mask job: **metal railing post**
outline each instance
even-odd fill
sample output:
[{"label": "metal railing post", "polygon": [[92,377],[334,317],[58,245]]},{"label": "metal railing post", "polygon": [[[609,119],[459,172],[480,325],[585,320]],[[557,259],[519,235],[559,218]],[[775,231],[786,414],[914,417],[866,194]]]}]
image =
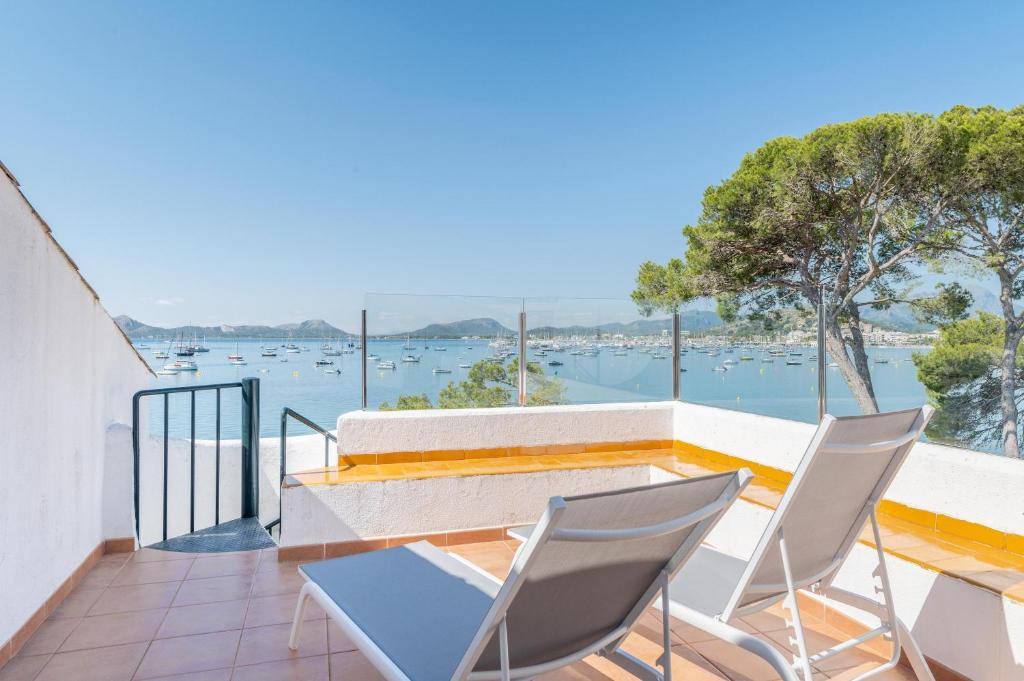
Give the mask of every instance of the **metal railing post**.
[{"label": "metal railing post", "polygon": [[134,485],[133,496],[135,520],[135,535],[137,539],[141,539],[140,530],[140,433],[140,405],[141,395],[137,393],[133,397],[133,426],[132,430],[133,438],[133,479]]},{"label": "metal railing post", "polygon": [[672,399],[676,401],[680,400],[681,388],[680,382],[681,366],[681,358],[680,354],[681,350],[681,319],[679,311],[674,311],[672,319],[672,337],[671,341],[672,351],[672,369],[673,373],[672,384]]},{"label": "metal railing post", "polygon": [[286,476],[287,462],[287,426],[288,408],[282,408],[280,419],[279,464],[280,468],[278,497],[279,495],[279,511],[278,520],[280,533],[282,528],[283,508],[283,484]]},{"label": "metal railing post", "polygon": [[259,378],[242,378],[242,390],[241,428],[242,432],[241,450],[241,517],[245,518],[258,517],[259,496],[258,483],[259,437]]},{"label": "metal railing post", "polygon": [[825,331],[825,318],[824,289],[819,287],[817,338],[818,405],[819,423],[827,412],[827,389]]},{"label": "metal railing post", "polygon": [[361,312],[361,357],[362,361],[361,366],[361,402],[363,411],[368,408],[368,400],[367,381],[368,377],[367,362],[367,312],[364,308]]},{"label": "metal railing post", "polygon": [[527,398],[526,378],[527,374],[526,357],[526,312],[522,310],[519,314],[519,341],[518,356],[519,360],[518,373],[518,402],[519,406],[526,406]]}]

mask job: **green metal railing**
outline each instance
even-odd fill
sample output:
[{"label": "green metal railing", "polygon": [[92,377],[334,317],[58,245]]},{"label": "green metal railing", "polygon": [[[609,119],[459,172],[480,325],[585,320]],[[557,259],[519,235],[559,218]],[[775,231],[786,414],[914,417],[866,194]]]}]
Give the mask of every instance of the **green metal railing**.
[{"label": "green metal railing", "polygon": [[292,418],[324,437],[324,467],[330,467],[330,442],[337,443],[337,437],[308,418],[285,406],[281,411],[280,420],[280,476],[279,499],[279,516],[277,520],[267,525],[268,530],[275,525],[279,525],[281,521],[281,505],[283,497],[283,486],[287,471],[287,455],[288,419]]},{"label": "green metal railing", "polygon": [[260,387],[258,378],[245,378],[237,382],[143,390],[133,396],[134,503],[136,536],[141,540],[140,525],[140,410],[142,398],[159,396],[163,398],[163,443],[162,524],[162,540],[168,540],[169,454],[169,395],[179,393],[190,393],[190,441],[189,532],[195,532],[195,506],[196,468],[195,453],[196,431],[196,392],[214,391],[216,395],[216,409],[214,523],[220,524],[221,454],[221,392],[227,390],[240,389],[241,411],[241,518],[258,518],[259,500],[258,472],[259,468],[259,413]]}]

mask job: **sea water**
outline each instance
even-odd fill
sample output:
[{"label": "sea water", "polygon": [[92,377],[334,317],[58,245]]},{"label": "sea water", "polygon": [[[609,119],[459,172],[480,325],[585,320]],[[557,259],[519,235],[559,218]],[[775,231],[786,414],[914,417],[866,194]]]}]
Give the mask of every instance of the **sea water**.
[{"label": "sea water", "polygon": [[[185,386],[238,381],[246,376],[260,379],[261,435],[279,434],[281,409],[287,406],[332,431],[340,414],[361,408],[360,351],[351,346],[352,353],[322,358],[321,341],[292,341],[301,351],[293,354],[278,346],[275,357],[260,357],[264,345],[282,345],[281,341],[249,340],[237,342],[238,351],[248,362],[243,367],[230,364],[227,356],[235,353],[236,341],[209,341],[209,352],[192,356],[200,370],[153,378],[153,387]],[[771,357],[771,364],[761,361],[770,357],[759,349],[734,351],[713,356],[690,349],[681,357],[681,398],[686,401],[807,422],[817,421],[817,362],[812,359],[814,348],[798,347],[800,365],[786,365],[787,357]],[[669,348],[599,348],[596,356],[573,354],[567,345],[561,353],[529,346],[528,361],[539,363],[545,374],[562,382],[568,404],[668,400],[672,395],[672,362]],[[393,405],[401,394],[426,394],[434,404],[440,391],[451,382],[464,381],[470,371],[459,364],[471,365],[495,354],[487,340],[410,340],[369,341],[367,351],[381,358],[367,361],[368,408],[375,409],[385,400]],[[913,352],[927,352],[926,348],[870,347],[871,372],[880,409],[891,410],[920,406],[927,399],[911,358]],[[826,368],[828,411],[839,416],[860,413],[837,368]],[[221,390],[221,437],[229,440],[240,437],[239,389]],[[213,439],[217,426],[214,392],[204,391],[196,394],[196,437]],[[189,393],[169,396],[169,431],[172,436],[187,437],[191,430]],[[147,397],[151,433],[163,431],[163,397]],[[167,348],[166,343],[140,342],[150,347],[138,350],[155,371],[174,361],[173,351],[169,360],[154,359],[153,353]],[[288,433],[310,432],[292,420]],[[396,369],[377,369],[383,359],[395,362]],[[314,366],[317,359],[334,361],[327,367]],[[419,356],[419,362],[402,362],[404,355]],[[433,368],[449,369],[452,373],[434,373]],[[720,372],[726,359],[736,362]],[[754,359],[741,362],[742,354]],[[508,388],[513,400],[517,391]]]}]

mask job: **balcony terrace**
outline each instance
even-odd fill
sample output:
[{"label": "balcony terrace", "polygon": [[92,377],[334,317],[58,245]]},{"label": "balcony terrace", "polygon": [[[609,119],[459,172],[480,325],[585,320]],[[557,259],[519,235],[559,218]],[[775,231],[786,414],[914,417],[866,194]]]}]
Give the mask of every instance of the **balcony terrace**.
[{"label": "balcony terrace", "polygon": [[[519,545],[508,529],[535,522],[550,497],[601,492],[747,468],[756,476],[708,537],[708,543],[729,556],[749,557],[816,429],[813,424],[673,400],[528,407],[511,407],[390,412],[359,410],[340,415],[332,448],[321,434],[259,438],[258,380],[218,385],[217,391],[241,390],[242,438],[208,440],[153,434],[144,411],[132,411],[132,396],[150,386],[151,374],[8,175],[0,185],[0,236],[18,247],[0,252],[0,267],[26,295],[25,307],[55,308],[48,317],[26,313],[27,325],[0,330],[33,354],[12,367],[14,385],[25,386],[23,398],[10,403],[12,445],[4,448],[5,494],[0,500],[4,544],[0,558],[0,679],[379,679],[363,655],[315,605],[297,653],[287,649],[289,624],[302,581],[296,567],[308,562],[426,540],[503,578]],[[899,617],[908,624],[938,679],[1016,680],[1024,677],[1024,467],[1015,460],[920,441],[916,444],[880,505],[881,536]],[[675,678],[756,680],[776,678],[773,670],[759,659],[677,620],[671,623]],[[275,549],[211,553],[155,550],[153,543],[241,518],[273,526]],[[802,593],[799,604],[814,649],[870,630],[879,621],[833,601]],[[866,597],[877,595],[875,537],[865,530],[837,579],[843,588]],[[853,678],[886,659],[890,643],[874,641],[815,665],[814,679]],[[777,605],[741,620],[742,626],[777,649],[789,651],[791,628]],[[660,614],[651,609],[624,648],[653,665],[660,648]],[[632,679],[605,658],[595,656],[543,678]],[[85,371],[52,373],[47,359],[57,353]],[[54,333],[52,319],[72,320],[80,334]],[[914,679],[905,664],[878,678]],[[678,391],[678,356],[669,364]]]}]

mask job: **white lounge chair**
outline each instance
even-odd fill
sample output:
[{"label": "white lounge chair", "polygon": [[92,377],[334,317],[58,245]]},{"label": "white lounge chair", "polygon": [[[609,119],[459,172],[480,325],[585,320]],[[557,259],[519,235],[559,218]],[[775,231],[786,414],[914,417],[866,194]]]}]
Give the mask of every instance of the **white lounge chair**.
[{"label": "white lounge chair", "polygon": [[[875,509],[935,410],[927,407],[873,415],[836,418],[825,415],[749,560],[742,560],[703,544],[671,583],[669,611],[672,616],[764,658],[785,681],[812,680],[812,665],[882,635],[894,643],[891,659],[856,678],[864,679],[896,666],[904,650],[918,679],[935,681],[925,659],[906,626],[896,616]],[[854,607],[879,618],[880,626],[823,651],[809,652],[795,594],[801,589]],[[834,587],[833,581],[855,545],[866,522],[870,521],[879,564],[872,576],[878,579],[879,601]],[[791,664],[772,646],[735,625],[739,618],[781,602],[787,613],[794,647]],[[509,533],[521,539],[530,535],[532,528],[517,528]]]},{"label": "white lounge chair", "polygon": [[668,584],[753,476],[745,470],[608,493],[551,499],[532,536],[518,553],[503,584],[474,566],[424,542],[304,565],[298,568],[306,580],[299,595],[289,646],[295,650],[308,598],[317,602],[362,651],[385,678],[394,681],[477,681],[527,679],[571,664],[593,653],[606,655],[644,679],[670,678],[670,630],[663,627],[663,677],[656,669],[618,649],[640,617],[660,595],[666,600]]}]

